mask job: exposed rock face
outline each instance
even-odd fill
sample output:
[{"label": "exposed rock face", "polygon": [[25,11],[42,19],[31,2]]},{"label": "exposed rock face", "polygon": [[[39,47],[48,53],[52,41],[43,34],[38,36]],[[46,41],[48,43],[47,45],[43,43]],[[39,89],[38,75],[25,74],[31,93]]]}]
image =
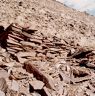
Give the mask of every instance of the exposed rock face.
[{"label": "exposed rock face", "polygon": [[89,96],[87,95],[94,96],[95,94],[95,84],[94,86],[95,80],[95,44],[95,26],[94,28],[95,20],[94,22],[95,17],[89,15],[69,8],[60,3],[53,0],[19,0],[21,1],[15,0],[8,0],[6,1],[2,0],[0,3],[0,23],[1,27],[0,38],[0,76],[1,80],[0,89],[0,94],[8,96]]}]

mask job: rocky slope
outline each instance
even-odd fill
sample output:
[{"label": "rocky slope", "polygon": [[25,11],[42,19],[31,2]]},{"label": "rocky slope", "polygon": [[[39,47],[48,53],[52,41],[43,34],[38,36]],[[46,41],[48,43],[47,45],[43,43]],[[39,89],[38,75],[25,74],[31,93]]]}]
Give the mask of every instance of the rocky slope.
[{"label": "rocky slope", "polygon": [[[95,50],[94,52],[95,46],[95,26],[94,28],[95,20],[94,22],[95,17],[89,15],[85,13],[79,12],[73,9],[71,9],[58,2],[54,0],[19,0],[21,1],[13,0],[2,0],[0,3],[0,10],[1,8],[0,17],[0,31],[0,46],[1,44],[0,51],[0,96],[95,96],[95,87],[94,83],[95,77]],[[4,27],[6,29],[3,29],[3,25]]]}]

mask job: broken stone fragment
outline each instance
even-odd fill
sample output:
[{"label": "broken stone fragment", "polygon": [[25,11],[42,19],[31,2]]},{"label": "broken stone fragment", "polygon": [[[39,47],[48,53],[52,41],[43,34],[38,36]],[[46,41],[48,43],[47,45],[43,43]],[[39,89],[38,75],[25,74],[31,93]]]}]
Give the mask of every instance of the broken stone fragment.
[{"label": "broken stone fragment", "polygon": [[18,93],[19,89],[19,85],[17,81],[13,80],[11,86],[10,90],[11,88],[13,91],[17,91]]},{"label": "broken stone fragment", "polygon": [[49,93],[48,88],[44,87],[43,89],[46,95],[47,96],[51,96],[50,91]]},{"label": "broken stone fragment", "polygon": [[34,39],[30,39],[30,41],[36,44],[42,44],[42,41],[40,40]]},{"label": "broken stone fragment", "polygon": [[12,48],[8,47],[7,49],[10,54],[18,53],[16,52],[18,51]]},{"label": "broken stone fragment", "polygon": [[22,45],[10,39],[8,39],[7,42],[14,45]]},{"label": "broken stone fragment", "polygon": [[10,48],[17,51],[18,53],[18,51],[22,51],[22,49],[18,46],[10,46]]},{"label": "broken stone fragment", "polygon": [[[15,38],[14,37],[11,33],[8,37],[8,39],[18,43],[18,37],[17,39]],[[23,39],[22,38],[22,40],[23,40]]]},{"label": "broken stone fragment", "polygon": [[51,86],[51,89],[55,90],[55,84],[54,80],[50,75],[46,74],[44,75],[47,77],[48,81],[46,85],[47,88],[50,88]]},{"label": "broken stone fragment", "polygon": [[4,92],[0,90],[0,96],[5,96],[5,93]]},{"label": "broken stone fragment", "polygon": [[20,43],[25,46],[35,47],[38,46],[34,43],[25,41],[21,41]]},{"label": "broken stone fragment", "polygon": [[34,77],[36,77],[36,79],[41,81],[44,82],[44,83],[46,86],[47,87],[54,90],[55,88],[54,87],[53,78],[49,78],[51,77],[48,75],[47,75],[39,70],[37,69],[39,68],[35,68],[37,67],[32,64],[31,65],[31,61],[27,61],[29,62],[25,62],[23,68],[26,69],[27,72],[32,73],[33,73]]},{"label": "broken stone fragment", "polygon": [[22,37],[20,34],[13,32],[11,33],[13,34],[9,34],[8,39],[11,39],[13,41],[18,42],[24,39]]},{"label": "broken stone fragment", "polygon": [[32,86],[34,90],[41,90],[43,88],[44,84],[42,81],[37,80],[35,81],[31,81],[29,82],[30,86]]}]

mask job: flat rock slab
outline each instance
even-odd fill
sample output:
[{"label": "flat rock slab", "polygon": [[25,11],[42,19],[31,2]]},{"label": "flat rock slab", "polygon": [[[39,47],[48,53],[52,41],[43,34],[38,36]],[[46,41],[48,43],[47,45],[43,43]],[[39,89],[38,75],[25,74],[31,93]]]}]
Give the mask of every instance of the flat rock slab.
[{"label": "flat rock slab", "polygon": [[29,82],[30,84],[34,89],[35,90],[41,90],[43,88],[44,84],[42,81],[37,80],[35,81],[31,81]]},{"label": "flat rock slab", "polygon": [[19,85],[17,81],[13,80],[11,85],[11,89],[14,91],[19,91]]},{"label": "flat rock slab", "polygon": [[0,96],[5,96],[5,93],[4,92],[0,90]]}]

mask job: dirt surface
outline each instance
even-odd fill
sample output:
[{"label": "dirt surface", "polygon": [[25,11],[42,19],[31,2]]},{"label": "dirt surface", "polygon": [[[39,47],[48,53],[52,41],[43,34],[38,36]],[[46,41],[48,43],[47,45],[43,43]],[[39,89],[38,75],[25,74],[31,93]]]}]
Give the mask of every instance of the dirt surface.
[{"label": "dirt surface", "polygon": [[95,17],[91,16],[86,13],[79,12],[73,9],[71,9],[58,2],[54,0],[19,0],[21,1],[13,0],[2,0],[0,3],[0,40],[0,96],[94,96],[95,94],[95,52],[95,29],[94,24],[95,26],[95,20],[94,22]]}]

